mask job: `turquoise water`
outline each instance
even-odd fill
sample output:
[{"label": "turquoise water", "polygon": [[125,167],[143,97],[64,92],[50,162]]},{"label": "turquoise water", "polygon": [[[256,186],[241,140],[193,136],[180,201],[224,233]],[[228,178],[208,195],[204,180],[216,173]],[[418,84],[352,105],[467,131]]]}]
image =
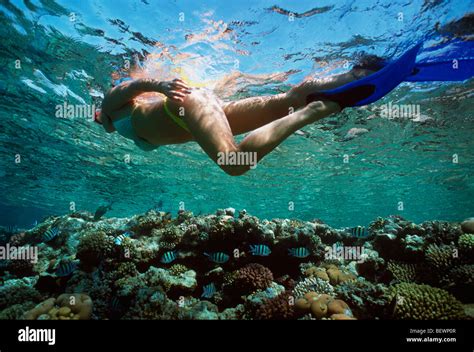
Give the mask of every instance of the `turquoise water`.
[{"label": "turquoise water", "polygon": [[[324,76],[343,71],[361,51],[387,57],[397,56],[417,42],[424,41],[426,47],[454,38],[473,38],[472,1],[233,1],[106,1],[2,0],[0,4],[1,62],[0,79],[0,181],[2,192],[0,203],[0,224],[26,226],[45,215],[69,213],[74,208],[93,212],[100,205],[113,202],[112,216],[129,216],[146,210],[161,202],[164,209],[175,213],[181,205],[196,213],[214,212],[216,208],[232,207],[242,209],[262,218],[289,217],[307,220],[318,218],[333,226],[365,225],[376,217],[398,214],[417,222],[430,219],[461,220],[474,214],[474,165],[473,80],[457,83],[404,83],[382,100],[366,108],[351,109],[304,129],[305,135],[293,135],[261,162],[256,169],[239,178],[227,176],[207,158],[196,143],[163,147],[146,154],[118,135],[106,135],[100,127],[84,116],[56,118],[56,106],[64,104],[92,104],[118,76],[150,76],[167,79],[180,75],[194,84],[213,88],[223,100],[283,92],[309,75]],[[420,105],[421,118],[388,119],[380,116],[380,108],[387,103]],[[368,129],[367,133],[349,140],[344,136],[353,127]],[[240,76],[225,85],[220,84],[231,71]],[[124,155],[131,155],[131,163],[124,162]]]}]

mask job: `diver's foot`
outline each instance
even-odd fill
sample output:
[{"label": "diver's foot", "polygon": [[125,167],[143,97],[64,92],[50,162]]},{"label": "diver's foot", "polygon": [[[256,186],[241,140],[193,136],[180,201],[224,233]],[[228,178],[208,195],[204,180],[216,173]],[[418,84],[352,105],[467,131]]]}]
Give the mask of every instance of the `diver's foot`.
[{"label": "diver's foot", "polygon": [[315,101],[308,104],[303,109],[299,111],[304,114],[306,119],[307,119],[307,123],[313,123],[321,119],[334,113],[338,113],[342,110],[340,106],[336,102],[325,100],[327,101]]},{"label": "diver's foot", "polygon": [[287,96],[293,106],[297,109],[305,106],[308,102],[307,97],[310,95],[320,91],[331,90],[368,76],[376,72],[376,71],[364,69],[356,69],[345,73],[328,77],[323,79],[309,79],[302,82],[298,85],[292,88],[287,92]]},{"label": "diver's foot", "polygon": [[338,93],[322,93],[318,92],[311,94],[307,96],[307,102],[308,104],[315,101],[329,100],[338,104],[342,108],[351,107],[355,106],[360,105],[362,101],[370,97],[375,91],[376,87],[370,84],[366,84],[360,86],[354,87]]},{"label": "diver's foot", "polygon": [[307,105],[306,101],[306,97],[310,94],[316,91],[321,90],[322,83],[320,80],[310,79],[302,82],[296,86],[292,87],[286,94],[292,105],[295,109],[299,109]]}]

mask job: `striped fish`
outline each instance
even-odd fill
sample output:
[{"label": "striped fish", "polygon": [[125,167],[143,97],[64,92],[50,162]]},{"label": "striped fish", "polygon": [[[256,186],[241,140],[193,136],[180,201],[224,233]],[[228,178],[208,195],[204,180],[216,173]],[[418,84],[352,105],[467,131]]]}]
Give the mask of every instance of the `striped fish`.
[{"label": "striped fish", "polygon": [[265,245],[259,244],[261,245],[250,245],[250,251],[252,255],[257,256],[267,256],[272,253],[271,252],[270,248],[266,245]]},{"label": "striped fish", "polygon": [[303,247],[300,247],[296,248],[289,248],[288,250],[288,254],[291,256],[298,258],[304,258],[308,257],[311,253],[310,252],[307,248]]},{"label": "striped fish", "polygon": [[131,232],[126,232],[120,235],[115,238],[114,243],[117,245],[121,245],[125,238],[129,238],[133,235],[132,234]]},{"label": "striped fish", "polygon": [[55,273],[56,276],[59,277],[64,277],[69,275],[75,271],[77,269],[78,263],[73,261],[68,261],[70,262],[64,262],[59,265]]},{"label": "striped fish", "polygon": [[50,241],[59,235],[60,232],[58,228],[56,227],[52,227],[43,234],[43,242],[48,242]]},{"label": "striped fish", "polygon": [[165,252],[161,258],[161,260],[160,261],[165,264],[168,264],[172,262],[177,259],[177,252],[175,251],[167,251],[169,252]]},{"label": "striped fish", "polygon": [[215,252],[213,253],[204,253],[204,255],[208,257],[210,261],[220,264],[226,263],[229,260],[230,256],[222,252]]},{"label": "striped fish", "polygon": [[368,231],[365,227],[361,226],[356,226],[358,227],[351,228],[349,231],[352,236],[359,238],[368,236]]},{"label": "striped fish", "polygon": [[216,288],[214,283],[210,283],[210,284],[203,286],[203,292],[201,296],[203,298],[208,298],[208,299],[212,298],[215,293],[216,293]]},{"label": "striped fish", "polygon": [[121,311],[123,306],[118,297],[114,296],[111,301],[110,304],[110,310],[113,312],[119,312]]}]

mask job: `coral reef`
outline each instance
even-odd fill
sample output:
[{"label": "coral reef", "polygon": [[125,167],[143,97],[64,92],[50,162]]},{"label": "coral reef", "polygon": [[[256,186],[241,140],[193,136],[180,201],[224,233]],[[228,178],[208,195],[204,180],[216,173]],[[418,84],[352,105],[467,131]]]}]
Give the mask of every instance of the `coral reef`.
[{"label": "coral reef", "polygon": [[459,237],[458,242],[459,249],[467,255],[470,256],[474,255],[474,234],[464,234]]},{"label": "coral reef", "polygon": [[446,291],[426,285],[421,285],[410,283],[400,283],[390,288],[388,293],[389,299],[393,307],[392,317],[396,319],[424,320],[451,319],[461,319],[465,318],[464,310],[462,304],[453,296]]},{"label": "coral reef", "polygon": [[347,281],[349,281],[355,279],[355,275],[340,269],[340,268],[333,264],[330,264],[326,266],[326,272],[329,278],[329,282],[334,286],[338,285]]},{"label": "coral reef", "polygon": [[315,292],[319,294],[329,294],[329,295],[333,294],[334,290],[330,283],[324,280],[317,277],[307,278],[297,284],[293,291],[294,296],[297,298],[303,297],[306,293],[311,292]]},{"label": "coral reef", "polygon": [[464,233],[469,234],[474,234],[474,218],[468,218],[461,223],[461,228]]},{"label": "coral reef", "polygon": [[355,315],[359,319],[379,319],[386,318],[386,311],[389,301],[387,297],[387,287],[381,283],[375,284],[360,277],[358,280],[346,282],[336,287],[336,296],[348,303]]},{"label": "coral reef", "polygon": [[[153,210],[127,218],[108,218],[104,215],[98,220],[89,212],[76,212],[62,216],[50,216],[32,229],[19,233],[0,232],[1,244],[38,247],[37,261],[11,259],[0,262],[0,319],[198,319],[302,319],[306,320],[399,319],[452,319],[465,318],[460,301],[467,306],[473,303],[474,279],[474,245],[473,222],[471,218],[461,224],[435,221],[416,224],[397,216],[375,219],[368,228],[367,236],[356,237],[347,229],[334,229],[319,220],[303,221],[296,219],[260,219],[243,210],[218,209],[214,214],[194,216],[190,211],[179,211],[175,217],[168,213]],[[342,255],[333,255],[340,247]]]},{"label": "coral reef", "polygon": [[474,264],[467,264],[465,265],[455,266],[446,274],[440,279],[440,283],[442,287],[451,293],[462,302],[468,303],[472,302],[473,298],[472,292],[474,292]]},{"label": "coral reef", "polygon": [[77,257],[81,262],[81,266],[86,270],[90,270],[94,267],[98,265],[103,258],[111,257],[110,256],[113,251],[114,247],[113,237],[107,236],[103,231],[99,232],[93,232],[87,234],[81,238],[77,248]]},{"label": "coral reef", "polygon": [[251,263],[237,270],[232,274],[232,278],[230,283],[228,286],[231,290],[235,290],[240,293],[245,294],[245,293],[249,294],[257,290],[264,290],[270,286],[273,280],[273,275],[271,271],[263,265],[255,263]]},{"label": "coral reef", "polygon": [[255,319],[260,320],[281,320],[290,319],[294,318],[295,314],[293,299],[294,299],[290,292],[285,292],[281,294],[274,298],[265,300],[261,305],[255,312]]},{"label": "coral reef", "polygon": [[42,302],[24,314],[23,318],[27,320],[88,320],[91,318],[93,306],[91,298],[87,295],[83,294],[63,294],[56,298],[50,298]]},{"label": "coral reef", "polygon": [[314,292],[309,292],[295,302],[295,309],[301,314],[311,313],[314,318],[319,319],[329,318],[333,320],[355,320],[352,312],[347,303],[342,300],[333,297],[327,294],[321,294]]},{"label": "coral reef", "polygon": [[432,244],[427,247],[425,254],[427,264],[434,270],[438,272],[444,272],[451,267],[456,259],[456,254],[457,250],[454,246],[444,245],[438,246],[440,245]]},{"label": "coral reef", "polygon": [[417,268],[415,264],[395,262],[390,260],[387,264],[387,269],[392,273],[393,277],[396,282],[416,282],[418,276],[417,272]]}]

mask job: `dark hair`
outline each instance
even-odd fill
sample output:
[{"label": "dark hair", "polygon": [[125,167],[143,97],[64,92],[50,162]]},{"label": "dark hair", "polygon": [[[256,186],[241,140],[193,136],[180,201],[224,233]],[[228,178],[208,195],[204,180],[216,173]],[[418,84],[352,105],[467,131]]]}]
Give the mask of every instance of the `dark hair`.
[{"label": "dark hair", "polygon": [[386,60],[376,55],[363,54],[361,55],[360,55],[353,67],[353,69],[366,69],[370,70],[377,71],[384,67],[386,64]]}]

